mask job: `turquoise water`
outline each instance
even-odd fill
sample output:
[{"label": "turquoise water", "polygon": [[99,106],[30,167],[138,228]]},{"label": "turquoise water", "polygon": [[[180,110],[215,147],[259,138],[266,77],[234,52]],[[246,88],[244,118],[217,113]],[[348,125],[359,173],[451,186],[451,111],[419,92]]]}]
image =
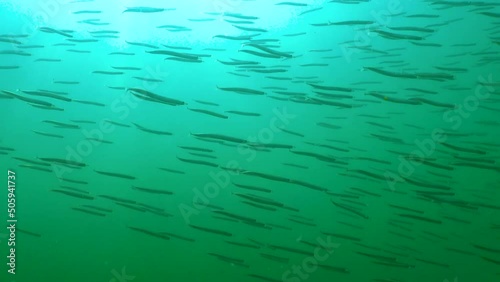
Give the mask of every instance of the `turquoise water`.
[{"label": "turquoise water", "polygon": [[297,2],[224,0],[208,1],[39,1],[0,1],[0,88],[1,116],[0,160],[8,182],[1,195],[3,221],[15,219],[15,229],[0,232],[3,266],[0,281],[110,281],[284,281],[376,281],[380,282],[417,281],[497,281],[500,276],[499,134],[500,84],[498,76],[500,33],[499,3],[474,1],[311,1]]}]

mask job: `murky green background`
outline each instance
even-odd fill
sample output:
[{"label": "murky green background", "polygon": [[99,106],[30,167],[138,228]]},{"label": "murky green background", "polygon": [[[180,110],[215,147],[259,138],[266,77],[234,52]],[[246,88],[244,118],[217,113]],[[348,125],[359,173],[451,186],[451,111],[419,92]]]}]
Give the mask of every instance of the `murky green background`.
[{"label": "murky green background", "polygon": [[[0,1],[0,84],[2,109],[0,113],[0,163],[3,171],[12,170],[16,173],[17,232],[16,237],[16,275],[7,274],[7,230],[1,232],[2,281],[286,281],[411,281],[497,281],[500,276],[499,134],[500,84],[498,76],[500,31],[498,3],[473,1],[309,1],[299,2],[218,0],[214,1],[31,1]],[[185,102],[177,107],[136,97],[130,87]],[[165,59],[171,56],[147,53],[158,50],[200,55],[201,62],[187,62]],[[318,268],[315,252],[325,252],[317,240],[338,243]],[[154,13],[123,12],[129,7],[176,8]],[[263,95],[248,95],[220,89],[227,86],[263,91]],[[51,109],[37,107],[11,94],[52,103]],[[22,91],[43,91],[67,98],[71,101],[31,95]],[[83,168],[68,167],[46,157],[85,163]],[[1,194],[2,218],[7,219],[7,186]],[[191,239],[156,237],[129,227],[159,234],[165,232]],[[230,237],[195,229],[190,224],[231,233]],[[282,53],[276,58],[261,57],[269,53],[248,44],[252,44]],[[102,194],[136,202],[127,208]],[[172,191],[173,195],[148,193],[132,187]],[[257,199],[268,203],[253,207],[242,195]],[[214,36],[253,36],[253,42]],[[125,174],[136,179],[103,175],[95,171]],[[263,253],[289,260],[285,263],[261,257]],[[164,25],[184,27],[189,30],[168,32]],[[271,190],[267,192],[244,189],[236,184]],[[144,131],[141,127],[173,134],[161,135]],[[52,121],[78,126],[74,128],[57,127]],[[226,241],[251,244],[252,248],[233,245]],[[220,135],[246,142],[222,141]],[[111,212],[85,208],[84,204],[106,209]],[[249,112],[258,116],[239,115],[228,111]],[[254,62],[250,64],[229,65],[237,60]],[[201,134],[218,134],[216,138],[200,138]],[[61,191],[93,197],[87,200]],[[217,259],[218,254],[240,262]],[[101,74],[94,71],[119,72],[123,74]],[[240,28],[259,28],[265,31],[248,31]],[[120,70],[115,67],[132,67],[138,70]],[[249,54],[245,50],[260,52],[262,56]],[[74,208],[101,213],[93,215]],[[96,42],[73,41],[96,38]],[[25,159],[44,163],[35,165]]]}]

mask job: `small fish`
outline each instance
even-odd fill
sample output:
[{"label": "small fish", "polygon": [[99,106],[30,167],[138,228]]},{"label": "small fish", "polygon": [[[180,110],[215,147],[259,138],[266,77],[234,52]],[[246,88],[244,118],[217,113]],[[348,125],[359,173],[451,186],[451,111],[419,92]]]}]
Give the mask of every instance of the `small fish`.
[{"label": "small fish", "polygon": [[253,117],[261,116],[261,114],[257,113],[248,112],[240,111],[226,111],[226,113],[237,114],[235,115],[250,116],[255,116]]},{"label": "small fish", "polygon": [[24,234],[30,235],[36,237],[41,237],[42,235],[29,231],[22,229],[21,229],[16,226],[16,231]]},{"label": "small fish", "polygon": [[210,149],[201,148],[197,147],[185,146],[179,146],[180,148],[188,150],[192,150],[201,152],[205,152],[210,153],[214,151]]},{"label": "small fish", "polygon": [[123,13],[129,12],[140,13],[155,13],[160,12],[176,10],[174,8],[170,8],[166,9],[167,8],[162,8],[144,7],[140,6],[138,7],[128,7]]},{"label": "small fish", "polygon": [[152,82],[163,82],[163,80],[150,78],[147,78],[134,76],[133,78],[143,81]]},{"label": "small fish", "polygon": [[113,211],[110,209],[108,209],[92,205],[82,205],[82,207],[93,209],[99,211],[111,213]]},{"label": "small fish", "polygon": [[68,191],[57,189],[53,189],[50,191],[63,194],[74,197],[89,200],[93,200],[94,198],[94,197],[84,194]]},{"label": "small fish", "polygon": [[61,135],[48,133],[36,131],[33,130],[34,133],[44,136],[58,138],[63,138],[65,137]]},{"label": "small fish", "polygon": [[173,134],[172,133],[164,131],[155,130],[146,128],[142,126],[132,122],[137,128],[145,132],[146,132],[158,135],[165,135],[169,136]]},{"label": "small fish", "polygon": [[210,233],[211,233],[228,237],[231,237],[232,235],[231,233],[224,231],[211,228],[204,227],[196,225],[190,224],[189,225],[189,226],[195,229],[203,231]]},{"label": "small fish", "polygon": [[124,74],[123,72],[113,71],[94,71],[91,73],[97,74],[112,75],[120,75]]},{"label": "small fish", "polygon": [[135,190],[136,190],[149,193],[156,194],[161,194],[172,195],[173,193],[173,192],[165,190],[154,189],[141,187],[133,186],[131,187]]},{"label": "small fish", "polygon": [[217,86],[218,89],[225,91],[235,92],[235,93],[247,95],[264,95],[265,93],[265,92],[257,90],[247,88],[235,87],[219,87]]},{"label": "small fish", "polygon": [[21,164],[23,165],[19,165],[19,167],[27,168],[40,171],[48,172],[52,172],[52,169],[50,169],[43,167],[39,167],[35,165],[29,165]]},{"label": "small fish", "polygon": [[50,166],[50,164],[45,162],[41,162],[37,161],[24,158],[18,157],[13,157],[14,159],[31,164],[45,166]]},{"label": "small fish", "polygon": [[105,217],[106,215],[106,214],[90,210],[82,208],[76,207],[75,207],[71,208],[71,209],[85,213],[98,216]]},{"label": "small fish", "polygon": [[73,101],[79,103],[88,105],[92,105],[96,106],[105,107],[106,105],[104,104],[92,101],[78,100],[74,99]]},{"label": "small fish", "polygon": [[190,110],[194,112],[202,113],[208,115],[213,116],[218,118],[227,119],[228,119],[228,116],[211,111],[202,109],[197,109],[187,108]]},{"label": "small fish", "polygon": [[117,202],[133,204],[137,203],[135,201],[122,198],[114,196],[106,195],[99,195],[99,197],[111,200]]},{"label": "small fish", "polygon": [[46,33],[54,33],[67,37],[72,38],[73,36],[67,32],[65,32],[54,29],[47,27],[40,27],[39,30]]},{"label": "small fish", "polygon": [[135,227],[131,227],[129,226],[128,228],[141,233],[154,237],[164,240],[170,240],[170,237],[166,235],[159,232],[155,232],[140,228]]},{"label": "small fish", "polygon": [[100,174],[114,177],[127,179],[132,180],[136,179],[136,177],[129,175],[117,173],[111,172],[102,171],[96,170],[94,169],[95,172]]},{"label": "small fish", "polygon": [[305,7],[309,5],[305,3],[293,2],[281,2],[274,4],[277,5],[284,5],[288,6]]},{"label": "small fish", "polygon": [[54,158],[37,158],[45,162],[48,162],[58,164],[65,165],[73,167],[85,167],[86,165],[85,163],[81,163],[81,162],[64,159]]},{"label": "small fish", "polygon": [[177,170],[166,168],[158,168],[161,170],[173,173],[180,174],[185,174],[185,172]]},{"label": "small fish", "polygon": [[182,101],[170,98],[165,97],[142,89],[136,88],[128,88],[127,91],[131,92],[133,95],[144,100],[170,105],[172,106],[185,105],[186,103]]}]

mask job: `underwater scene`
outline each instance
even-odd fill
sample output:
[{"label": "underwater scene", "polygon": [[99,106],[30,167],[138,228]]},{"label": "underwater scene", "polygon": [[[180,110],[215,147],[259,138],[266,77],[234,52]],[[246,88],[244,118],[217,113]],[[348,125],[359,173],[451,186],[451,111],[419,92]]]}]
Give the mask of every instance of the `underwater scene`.
[{"label": "underwater scene", "polygon": [[0,202],[1,218],[6,225],[0,232],[1,282],[334,282],[491,282],[500,281],[500,2],[492,0],[296,0],[187,0],[183,1],[135,0],[0,0],[0,167],[4,178]]}]

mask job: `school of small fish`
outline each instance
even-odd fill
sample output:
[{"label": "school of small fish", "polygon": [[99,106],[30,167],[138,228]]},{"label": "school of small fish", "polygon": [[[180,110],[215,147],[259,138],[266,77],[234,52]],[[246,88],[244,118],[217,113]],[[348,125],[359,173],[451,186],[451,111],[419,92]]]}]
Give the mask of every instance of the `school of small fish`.
[{"label": "school of small fish", "polygon": [[[500,281],[500,47],[500,1],[398,1],[344,0],[289,2],[252,0],[219,1],[230,4],[227,11],[207,10],[195,16],[171,3],[156,1],[154,6],[115,6],[116,11],[100,10],[98,1],[77,1],[69,3],[69,25],[40,25],[30,34],[12,32],[0,34],[0,75],[0,100],[4,109],[0,153],[0,159],[20,176],[42,182],[36,191],[57,202],[57,212],[86,221],[124,221],[118,214],[130,214],[119,235],[148,240],[158,245],[182,244],[197,251],[196,262],[215,261],[220,269],[237,268],[241,281],[375,281],[379,282],[442,281],[447,277],[477,277],[476,281]],[[139,33],[154,33],[149,40],[138,40],[116,21],[148,26]],[[38,240],[46,235],[44,231],[25,226],[18,230]],[[274,26],[268,23],[282,15],[291,15],[289,26]],[[329,259],[318,260],[318,250],[331,252]],[[219,277],[206,277],[228,282],[222,271]],[[197,271],[195,265],[185,266],[186,271]],[[305,258],[316,258],[308,268]],[[210,249],[200,247],[207,239]]]}]

